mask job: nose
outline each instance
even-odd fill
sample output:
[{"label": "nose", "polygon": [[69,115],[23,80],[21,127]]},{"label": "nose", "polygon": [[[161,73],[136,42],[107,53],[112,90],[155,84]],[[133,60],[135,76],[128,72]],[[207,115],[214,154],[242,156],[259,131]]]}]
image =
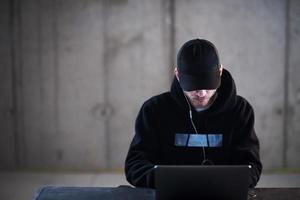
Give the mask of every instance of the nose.
[{"label": "nose", "polygon": [[197,90],[196,93],[197,96],[201,97],[205,97],[207,93],[207,91],[205,90]]}]

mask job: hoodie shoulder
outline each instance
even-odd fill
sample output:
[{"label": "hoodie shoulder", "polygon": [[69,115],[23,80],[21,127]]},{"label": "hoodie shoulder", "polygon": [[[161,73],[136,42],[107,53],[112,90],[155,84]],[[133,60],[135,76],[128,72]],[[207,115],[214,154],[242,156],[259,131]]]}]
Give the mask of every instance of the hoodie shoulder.
[{"label": "hoodie shoulder", "polygon": [[166,92],[153,96],[145,101],[142,107],[147,109],[148,108],[153,108],[158,107],[160,108],[165,105],[170,103],[171,97],[171,96],[170,92]]},{"label": "hoodie shoulder", "polygon": [[236,106],[241,110],[246,110],[253,111],[252,105],[247,101],[244,97],[237,95],[237,101]]},{"label": "hoodie shoulder", "polygon": [[241,96],[237,96],[237,100],[235,109],[238,113],[239,119],[240,119],[245,122],[252,119],[253,121],[254,119],[254,111],[252,106],[245,98]]}]

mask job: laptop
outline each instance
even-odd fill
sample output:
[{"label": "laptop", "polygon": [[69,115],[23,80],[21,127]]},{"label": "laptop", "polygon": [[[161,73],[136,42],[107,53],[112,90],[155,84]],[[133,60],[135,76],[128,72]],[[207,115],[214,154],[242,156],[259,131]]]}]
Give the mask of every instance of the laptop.
[{"label": "laptop", "polygon": [[156,200],[232,200],[247,200],[249,183],[250,171],[251,166],[247,165],[211,165],[207,166],[201,165],[202,166],[170,165],[157,165],[154,167],[155,178]]}]

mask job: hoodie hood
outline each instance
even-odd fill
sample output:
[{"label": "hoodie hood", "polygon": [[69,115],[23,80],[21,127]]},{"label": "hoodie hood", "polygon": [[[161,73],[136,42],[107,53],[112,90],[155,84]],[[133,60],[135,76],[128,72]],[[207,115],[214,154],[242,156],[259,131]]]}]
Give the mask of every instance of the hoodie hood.
[{"label": "hoodie hood", "polygon": [[[202,112],[203,114],[212,115],[219,114],[223,112],[227,111],[231,109],[235,106],[236,102],[237,95],[236,94],[236,87],[233,79],[230,73],[225,69],[223,69],[223,72],[221,78],[221,83],[220,87],[216,91],[218,96],[209,109],[206,110]],[[188,102],[187,102],[182,89],[176,77],[174,77],[173,83],[172,83],[170,92],[172,97],[180,107],[184,110],[188,111],[189,109]],[[193,106],[192,107],[192,108],[195,113],[195,110]]]}]

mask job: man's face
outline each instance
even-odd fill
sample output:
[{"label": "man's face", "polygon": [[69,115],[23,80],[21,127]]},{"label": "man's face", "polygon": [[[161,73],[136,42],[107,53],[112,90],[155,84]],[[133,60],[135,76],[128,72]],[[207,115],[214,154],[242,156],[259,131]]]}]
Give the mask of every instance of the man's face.
[{"label": "man's face", "polygon": [[[216,89],[212,89],[214,90],[201,90],[187,91],[183,91],[188,98],[192,105],[196,108],[202,108],[207,106],[210,102],[210,101],[216,92]],[[179,73],[177,67],[176,67],[174,71],[176,77],[179,81]],[[223,71],[223,67],[221,64],[219,71],[221,76]]]},{"label": "man's face", "polygon": [[184,91],[185,95],[187,96],[191,103],[195,108],[201,108],[205,107],[209,104],[211,99],[215,93],[216,91],[216,89],[212,90],[202,90],[188,91]]}]

